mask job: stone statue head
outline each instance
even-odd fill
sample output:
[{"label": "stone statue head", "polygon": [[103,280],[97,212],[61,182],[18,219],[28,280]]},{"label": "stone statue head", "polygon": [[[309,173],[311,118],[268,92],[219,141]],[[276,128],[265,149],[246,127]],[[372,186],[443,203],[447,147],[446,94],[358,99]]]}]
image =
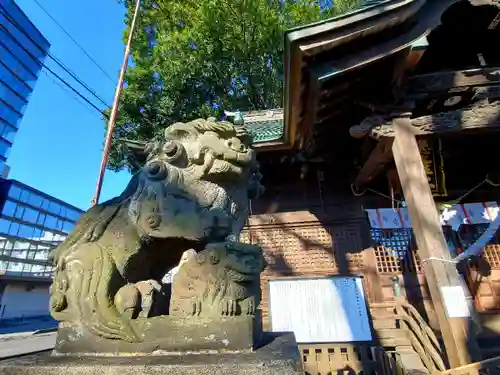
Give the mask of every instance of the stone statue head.
[{"label": "stone statue head", "polygon": [[200,119],[186,123],[175,123],[165,130],[164,139],[144,144],[134,143],[132,150],[142,166],[139,172],[139,182],[137,192],[132,196],[129,212],[132,219],[149,237],[177,237],[207,242],[224,240],[230,238],[237,238],[248,216],[248,202],[262,193],[261,178],[255,152],[251,147],[251,139],[244,128],[237,127],[228,122]]}]

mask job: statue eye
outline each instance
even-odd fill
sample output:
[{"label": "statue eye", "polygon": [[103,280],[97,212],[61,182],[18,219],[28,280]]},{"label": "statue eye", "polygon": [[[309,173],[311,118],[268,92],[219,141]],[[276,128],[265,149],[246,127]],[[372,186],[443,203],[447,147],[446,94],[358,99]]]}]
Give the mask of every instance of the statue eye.
[{"label": "statue eye", "polygon": [[145,166],[145,171],[148,173],[148,177],[153,180],[158,180],[165,179],[167,176],[167,171],[165,167],[162,162],[156,161],[154,161]]},{"label": "statue eye", "polygon": [[226,141],[226,146],[231,149],[240,152],[244,152],[247,150],[245,145],[238,139],[237,138],[233,138]]}]

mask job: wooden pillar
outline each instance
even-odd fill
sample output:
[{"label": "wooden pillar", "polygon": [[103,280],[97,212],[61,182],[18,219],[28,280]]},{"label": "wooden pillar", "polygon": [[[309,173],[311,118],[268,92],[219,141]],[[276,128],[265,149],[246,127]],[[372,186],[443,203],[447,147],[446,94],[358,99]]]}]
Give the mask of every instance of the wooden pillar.
[{"label": "wooden pillar", "polygon": [[424,260],[423,268],[430,294],[440,327],[449,363],[452,368],[467,364],[477,356],[478,350],[472,322],[467,310],[463,308],[466,301],[461,278],[457,271],[455,264],[436,260],[424,261],[430,258],[451,259],[447,244],[441,228],[440,220],[428,182],[412,126],[408,117],[394,119],[392,123],[395,130],[395,137],[392,148],[395,162],[400,179],[421,259]]}]

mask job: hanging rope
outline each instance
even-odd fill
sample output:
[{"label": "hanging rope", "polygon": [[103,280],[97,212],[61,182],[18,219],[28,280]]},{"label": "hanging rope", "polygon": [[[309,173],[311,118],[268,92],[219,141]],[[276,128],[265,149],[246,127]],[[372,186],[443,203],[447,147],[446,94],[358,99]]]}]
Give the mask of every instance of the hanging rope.
[{"label": "hanging rope", "polygon": [[350,185],[353,195],[359,197],[363,196],[366,192],[367,191],[369,191],[373,193],[391,201],[393,205],[392,207],[394,207],[394,203],[396,203],[397,207],[401,207],[399,206],[405,207],[406,204],[405,201],[396,199],[383,193],[382,193],[370,188],[365,188],[362,193],[357,193],[354,187],[354,183]]}]

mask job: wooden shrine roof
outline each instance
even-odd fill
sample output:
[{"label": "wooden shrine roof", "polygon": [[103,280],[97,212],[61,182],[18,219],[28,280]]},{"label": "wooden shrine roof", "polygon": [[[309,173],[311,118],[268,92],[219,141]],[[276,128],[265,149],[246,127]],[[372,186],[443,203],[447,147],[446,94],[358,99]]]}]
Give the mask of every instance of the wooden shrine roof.
[{"label": "wooden shrine roof", "polygon": [[[409,75],[422,73],[415,68],[419,62],[432,72],[428,59],[424,58],[428,43],[426,39],[434,29],[442,28],[442,17],[453,29],[457,23],[463,23],[463,16],[470,16],[462,11],[453,21],[446,20],[446,16],[453,13],[450,9],[461,3],[470,3],[466,0],[389,0],[340,17],[288,31],[285,36],[285,60],[284,134],[283,141],[279,148],[304,150],[312,155],[337,148],[339,156],[355,145],[349,134],[350,127],[360,124],[365,118],[388,111],[395,101],[395,90]],[[441,79],[441,87],[431,87],[429,79],[423,87],[418,88],[419,78],[408,81],[419,94],[414,96],[424,107],[434,99],[429,93],[440,94],[454,87],[449,81],[450,74]],[[473,39],[478,34],[470,31],[474,24],[469,22],[467,27],[463,27]],[[492,22],[499,9],[492,6],[488,11]],[[478,19],[485,18],[484,9],[489,7],[477,7]],[[467,67],[482,67],[477,59],[473,62],[465,62]],[[468,101],[450,109],[456,109],[472,102],[469,94]],[[436,70],[453,69],[453,66],[436,66]],[[459,45],[458,41],[450,40],[451,45]],[[424,109],[418,115],[428,115]]]},{"label": "wooden shrine roof", "polygon": [[[368,162],[366,155],[377,154],[382,157],[383,165],[391,164],[390,141],[376,142],[393,137],[390,118],[406,112],[420,136],[468,131],[470,133],[500,131],[500,107],[496,100],[500,100],[500,50],[494,47],[500,44],[500,2],[492,0],[386,0],[342,16],[290,30],[285,33],[284,80],[284,108],[279,127],[283,133],[281,137],[256,146],[263,151],[273,151],[281,159],[283,152],[299,155],[302,161],[330,160],[337,164],[352,164],[355,159],[364,159],[362,165]],[[276,120],[273,126],[279,128]]]}]

